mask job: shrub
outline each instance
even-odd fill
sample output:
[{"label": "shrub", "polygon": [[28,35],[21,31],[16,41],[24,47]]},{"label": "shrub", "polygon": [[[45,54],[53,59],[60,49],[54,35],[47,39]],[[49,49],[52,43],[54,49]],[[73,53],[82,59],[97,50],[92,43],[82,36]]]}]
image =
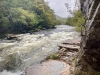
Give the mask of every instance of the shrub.
[{"label": "shrub", "polygon": [[50,59],[58,59],[59,58],[57,54],[54,54],[50,56]]}]

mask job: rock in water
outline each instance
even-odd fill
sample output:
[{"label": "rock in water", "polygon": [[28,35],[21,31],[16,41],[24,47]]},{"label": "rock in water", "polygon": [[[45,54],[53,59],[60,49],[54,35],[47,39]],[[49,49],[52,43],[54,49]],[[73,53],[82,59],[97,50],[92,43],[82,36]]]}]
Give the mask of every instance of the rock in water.
[{"label": "rock in water", "polygon": [[8,34],[7,36],[7,40],[17,40],[18,38],[13,34]]}]

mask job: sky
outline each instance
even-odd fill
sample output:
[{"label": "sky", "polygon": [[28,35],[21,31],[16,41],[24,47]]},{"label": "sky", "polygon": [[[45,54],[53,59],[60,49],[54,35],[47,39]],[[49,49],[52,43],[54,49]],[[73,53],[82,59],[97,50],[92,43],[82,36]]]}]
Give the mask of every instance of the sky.
[{"label": "sky", "polygon": [[49,7],[50,5],[51,9],[53,9],[56,15],[63,17],[64,17],[64,18],[69,16],[69,13],[67,11],[67,7],[66,9],[65,3],[68,3],[71,8],[73,9],[73,8],[75,4],[75,2],[74,4],[75,0],[44,0],[49,2]]}]

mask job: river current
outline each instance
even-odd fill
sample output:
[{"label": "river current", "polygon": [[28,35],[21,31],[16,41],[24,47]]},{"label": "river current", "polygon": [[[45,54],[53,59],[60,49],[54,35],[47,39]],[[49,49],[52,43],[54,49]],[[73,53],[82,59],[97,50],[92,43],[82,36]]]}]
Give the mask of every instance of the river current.
[{"label": "river current", "polygon": [[[21,40],[19,41],[12,41],[14,42],[7,40],[2,40],[0,43],[0,65],[1,63],[0,68],[0,75],[25,75],[23,74],[25,70],[28,66],[29,66],[33,64],[39,63],[49,55],[58,51],[58,47],[57,45],[61,43],[63,41],[68,39],[77,38],[79,37],[79,33],[76,32],[74,27],[66,25],[59,25],[54,29],[45,30],[38,32],[36,32],[33,34],[26,33],[28,34],[23,34],[15,35]],[[6,71],[6,69],[8,70],[10,71]]]}]

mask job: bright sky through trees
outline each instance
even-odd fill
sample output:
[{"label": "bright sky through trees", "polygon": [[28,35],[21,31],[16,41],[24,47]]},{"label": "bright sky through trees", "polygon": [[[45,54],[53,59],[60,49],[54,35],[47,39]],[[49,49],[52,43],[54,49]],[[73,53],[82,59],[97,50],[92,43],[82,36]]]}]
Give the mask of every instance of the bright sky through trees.
[{"label": "bright sky through trees", "polygon": [[75,6],[75,0],[44,0],[49,2],[49,6],[53,9],[54,9],[55,13],[60,16],[62,17],[66,17],[70,14],[67,12],[67,9],[65,5],[65,3],[68,3],[71,8],[73,9]]}]

